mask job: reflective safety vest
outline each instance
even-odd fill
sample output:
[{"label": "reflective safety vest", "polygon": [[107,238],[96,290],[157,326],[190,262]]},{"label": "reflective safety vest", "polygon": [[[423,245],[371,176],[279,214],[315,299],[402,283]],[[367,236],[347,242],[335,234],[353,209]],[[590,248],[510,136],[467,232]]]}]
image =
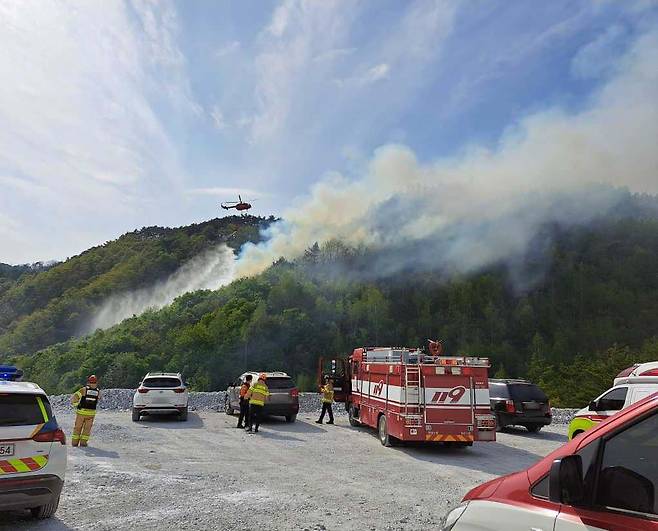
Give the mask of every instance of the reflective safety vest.
[{"label": "reflective safety vest", "polygon": [[328,384],[321,388],[321,391],[323,395],[322,398],[322,403],[332,403],[334,399],[334,393],[333,386],[332,386]]},{"label": "reflective safety vest", "polygon": [[86,386],[76,392],[74,396],[77,398],[76,409],[77,414],[85,416],[95,416],[98,402],[100,395],[99,389]]},{"label": "reflective safety vest", "polygon": [[249,398],[250,405],[264,406],[266,398],[270,395],[269,389],[265,383],[259,380],[256,384],[253,385],[247,394],[247,398]]}]

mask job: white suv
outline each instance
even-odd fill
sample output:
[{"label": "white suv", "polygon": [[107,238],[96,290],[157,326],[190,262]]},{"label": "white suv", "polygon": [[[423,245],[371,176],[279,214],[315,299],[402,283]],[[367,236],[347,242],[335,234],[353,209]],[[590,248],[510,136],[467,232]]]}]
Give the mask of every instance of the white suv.
[{"label": "white suv", "polygon": [[0,380],[0,511],[29,509],[35,518],[47,518],[53,515],[57,510],[64,481],[67,461],[66,439],[53,414],[46,393],[35,383]]},{"label": "white suv", "polygon": [[180,373],[173,373],[153,372],[146,375],[133,396],[132,421],[139,421],[141,415],[155,413],[168,413],[177,412],[179,420],[183,421],[187,420],[188,410],[188,395],[187,384]]}]

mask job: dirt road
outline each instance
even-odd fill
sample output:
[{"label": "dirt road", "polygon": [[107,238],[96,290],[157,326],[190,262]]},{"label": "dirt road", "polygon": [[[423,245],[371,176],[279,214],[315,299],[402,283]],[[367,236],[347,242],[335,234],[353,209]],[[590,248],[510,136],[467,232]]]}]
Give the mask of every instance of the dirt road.
[{"label": "dirt road", "polygon": [[[437,446],[383,448],[372,430],[351,428],[345,417],[338,417],[336,426],[314,424],[315,416],[303,413],[293,425],[274,418],[261,427],[262,433],[251,435],[234,428],[236,418],[213,412],[192,413],[185,423],[161,417],[133,423],[128,412],[100,412],[90,448],[69,448],[69,464],[64,493],[56,517],[38,523],[22,513],[0,513],[0,530],[131,529],[251,529],[259,522],[267,523],[266,529],[414,529],[438,526],[449,507],[453,507],[470,488],[486,480],[528,466],[566,441],[566,425],[552,427],[534,435],[520,429],[511,433],[499,433],[497,443],[478,443],[469,449],[450,449]],[[73,416],[66,413],[57,417],[70,435]]]}]

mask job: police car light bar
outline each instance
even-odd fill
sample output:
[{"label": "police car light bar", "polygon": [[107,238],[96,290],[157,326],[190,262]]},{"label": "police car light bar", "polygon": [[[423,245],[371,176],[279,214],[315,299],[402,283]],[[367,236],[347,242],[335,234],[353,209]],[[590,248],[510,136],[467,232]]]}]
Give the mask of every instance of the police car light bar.
[{"label": "police car light bar", "polygon": [[23,375],[23,371],[14,366],[8,365],[0,365],[0,380],[13,381],[19,381]]}]

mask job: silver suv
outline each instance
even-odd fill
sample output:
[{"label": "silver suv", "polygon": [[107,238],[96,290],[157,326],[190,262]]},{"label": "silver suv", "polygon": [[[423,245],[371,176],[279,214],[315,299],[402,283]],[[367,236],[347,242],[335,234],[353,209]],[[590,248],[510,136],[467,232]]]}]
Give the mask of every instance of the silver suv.
[{"label": "silver suv", "polygon": [[[298,390],[292,378],[284,372],[264,372],[267,375],[266,384],[269,388],[270,396],[269,400],[264,405],[263,415],[284,416],[287,422],[295,422],[299,409]],[[246,375],[252,375],[252,384],[256,383],[261,372],[245,372],[234,382],[229,383],[225,399],[224,410],[228,415],[232,415],[240,409],[239,402],[239,393],[240,387],[245,381]]]}]

